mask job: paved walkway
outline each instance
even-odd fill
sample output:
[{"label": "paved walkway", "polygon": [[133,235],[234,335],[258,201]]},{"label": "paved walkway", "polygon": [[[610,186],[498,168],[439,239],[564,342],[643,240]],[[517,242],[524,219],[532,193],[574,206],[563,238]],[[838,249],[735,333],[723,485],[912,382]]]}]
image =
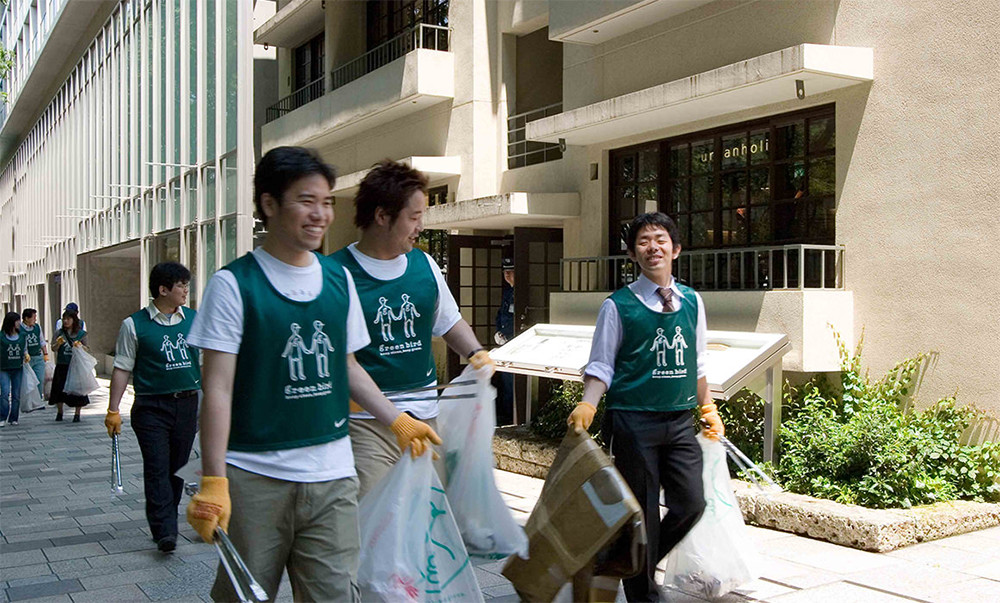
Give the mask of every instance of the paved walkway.
[{"label": "paved walkway", "polygon": [[[0,429],[0,603],[30,599],[34,602],[133,601],[207,601],[217,562],[214,548],[198,541],[183,519],[178,549],[171,556],[158,553],[144,520],[140,454],[129,424],[130,396],[123,401],[122,470],[126,495],[114,497],[110,489],[110,445],[102,422],[107,401],[105,386],[84,410],[82,423],[55,422],[52,408],[21,416],[20,425]],[[915,546],[887,554],[873,554],[774,531],[752,528],[763,555],[764,577],[723,601],[763,600],[784,603],[929,601],[933,602],[1000,601],[1000,527]],[[498,471],[498,482],[517,519],[525,521],[542,487],[541,480]],[[476,572],[485,597],[499,601],[517,601],[512,587],[499,573],[503,562],[477,563]],[[701,603],[700,599],[668,591],[668,601]],[[292,600],[287,582],[281,588],[279,600]]]}]

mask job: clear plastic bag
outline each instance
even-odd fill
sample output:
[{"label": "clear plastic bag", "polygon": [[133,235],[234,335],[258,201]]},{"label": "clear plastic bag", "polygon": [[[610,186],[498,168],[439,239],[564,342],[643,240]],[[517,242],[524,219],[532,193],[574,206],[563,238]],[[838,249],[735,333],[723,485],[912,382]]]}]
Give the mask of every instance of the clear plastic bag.
[{"label": "clear plastic bag", "polygon": [[81,347],[74,347],[63,392],[71,395],[86,396],[100,387],[95,375],[96,359]]},{"label": "clear plastic bag", "polygon": [[32,367],[28,364],[24,364],[22,371],[22,375],[20,397],[20,411],[27,413],[43,408],[45,406],[38,388],[39,383]]},{"label": "clear plastic bag", "polygon": [[757,551],[743,521],[742,514],[732,490],[724,446],[719,442],[710,440],[699,434],[698,439],[704,458],[703,477],[705,493],[706,509],[702,517],[667,557],[663,581],[664,586],[671,586],[703,598],[717,598],[759,577]]},{"label": "clear plastic bag", "polygon": [[44,397],[47,401],[50,397],[53,379],[54,379],[55,363],[51,361],[45,361],[44,384]]},{"label": "clear plastic bag", "polygon": [[[453,388],[462,390],[475,389],[473,399],[445,399],[440,401],[439,430],[444,444],[447,481],[447,496],[455,515],[455,519],[469,553],[477,557],[499,559],[514,554],[527,558],[528,540],[523,528],[516,523],[495,484],[492,442],[495,426],[495,404],[496,392],[487,379],[478,379],[475,386]],[[475,372],[467,368],[455,381],[475,380]]]},{"label": "clear plastic bag", "polygon": [[433,603],[447,601],[483,601],[478,583],[446,497],[433,467],[430,453],[415,459],[405,453],[392,469],[361,501],[359,512],[361,547],[358,581],[363,601],[405,601]]}]

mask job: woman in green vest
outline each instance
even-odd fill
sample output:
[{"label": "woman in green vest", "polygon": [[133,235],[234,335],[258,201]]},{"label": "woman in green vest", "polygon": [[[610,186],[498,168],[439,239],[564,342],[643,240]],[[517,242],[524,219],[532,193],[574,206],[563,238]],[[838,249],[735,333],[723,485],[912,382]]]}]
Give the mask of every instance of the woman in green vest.
[{"label": "woman in green vest", "polygon": [[87,332],[82,328],[77,312],[72,310],[65,310],[62,316],[61,327],[52,345],[56,355],[56,363],[49,403],[57,406],[56,421],[62,421],[64,405],[75,408],[74,422],[79,422],[81,408],[89,404],[89,397],[68,394],[63,391],[68,373],[74,347],[82,347],[89,352],[87,345]]},{"label": "woman in green vest", "polygon": [[33,308],[27,308],[22,311],[21,318],[21,332],[25,339],[26,350],[30,357],[30,365],[39,383],[38,389],[40,396],[44,396],[45,365],[49,360],[48,346],[41,326],[37,323],[38,317],[37,311]]},{"label": "woman in green vest", "polygon": [[0,334],[0,427],[4,426],[9,419],[11,425],[17,425],[19,416],[20,394],[23,364],[29,360],[25,351],[24,338],[20,331],[20,315],[16,312],[9,312],[5,315],[2,325],[2,334]]}]

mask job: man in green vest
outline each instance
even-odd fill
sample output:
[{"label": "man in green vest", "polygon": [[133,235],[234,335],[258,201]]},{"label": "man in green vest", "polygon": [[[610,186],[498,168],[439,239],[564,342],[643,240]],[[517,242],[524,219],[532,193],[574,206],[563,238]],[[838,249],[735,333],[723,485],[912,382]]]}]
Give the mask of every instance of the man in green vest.
[{"label": "man in green vest", "polygon": [[142,454],[146,516],[152,536],[161,552],[169,553],[175,549],[178,535],[177,511],[185,483],[174,473],[187,463],[197,429],[198,401],[201,379],[198,351],[188,346],[185,340],[197,313],[186,306],[191,274],[187,267],[175,262],[165,262],[155,265],[149,276],[149,290],[153,299],[147,306],[124,319],[119,332],[110,389],[109,406],[105,422],[110,437],[121,432],[120,403],[131,376],[136,397],[131,410],[131,423]]},{"label": "man in green vest", "polygon": [[[330,256],[347,268],[353,277],[364,312],[371,343],[357,353],[358,360],[382,391],[392,398],[396,408],[436,427],[438,404],[433,394],[426,391],[393,395],[393,392],[436,385],[437,373],[432,351],[432,336],[442,336],[449,347],[489,378],[493,373],[493,362],[463,318],[438,266],[431,256],[415,246],[423,227],[422,218],[427,205],[428,178],[417,170],[399,162],[383,161],[372,168],[362,181],[355,199],[355,224],[361,231],[360,239]],[[360,408],[352,408],[350,431],[362,497],[384,476],[401,456],[392,433]]]},{"label": "man in green vest", "polygon": [[[352,397],[391,431],[396,446],[418,457],[441,439],[427,425],[396,409],[382,394],[353,355],[370,341],[351,275],[344,267],[316,253],[333,218],[334,170],[312,150],[282,146],[269,151],[258,164],[254,182],[256,211],[268,229],[262,245],[212,275],[188,341],[204,353],[204,396],[201,437],[203,474],[200,491],[188,505],[187,519],[205,541],[212,541],[216,526],[225,529],[250,570],[273,600],[283,572],[287,569],[295,600],[348,601],[357,599],[356,579],[360,546],[357,499],[358,485],[348,430],[348,399]],[[235,594],[221,566],[211,595],[216,600],[234,600]]]},{"label": "man in green vest", "polygon": [[48,346],[41,326],[37,321],[37,310],[33,308],[27,308],[22,311],[21,331],[25,337],[26,351],[31,356],[30,365],[39,382],[38,388],[40,395],[44,395],[45,371],[45,365],[49,360]]},{"label": "man in green vest", "polygon": [[[609,442],[615,465],[643,507],[646,520],[647,546],[646,572],[624,581],[625,594],[628,601],[657,601],[661,597],[654,579],[655,567],[697,522],[705,507],[702,479],[702,452],[695,438],[696,432],[692,410],[699,406],[707,437],[716,439],[725,432],[705,379],[706,321],[702,298],[691,288],[677,283],[672,276],[672,263],[681,251],[678,228],[671,218],[659,212],[639,215],[631,222],[626,238],[629,257],[639,265],[642,275],[633,283],[613,293],[602,305],[597,318],[589,362],[585,370],[583,398],[567,420],[579,434],[590,427],[602,395],[606,394],[606,409],[602,431],[604,441]],[[669,513],[660,521],[661,487]]]}]

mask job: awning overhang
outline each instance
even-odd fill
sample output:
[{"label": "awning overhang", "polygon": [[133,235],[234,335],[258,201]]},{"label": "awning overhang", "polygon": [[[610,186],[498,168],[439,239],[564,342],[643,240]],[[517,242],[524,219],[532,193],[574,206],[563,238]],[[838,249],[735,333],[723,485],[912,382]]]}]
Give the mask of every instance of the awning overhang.
[{"label": "awning overhang", "polygon": [[809,96],[873,81],[873,50],[869,48],[803,44],[600,102],[527,123],[525,136],[530,140],[554,143],[564,140],[566,144],[583,146],[598,144],[740,111],[797,99],[797,80],[803,81],[804,95]]},{"label": "awning overhang", "polygon": [[[397,161],[420,171],[428,177],[429,182],[433,183],[448,178],[461,175],[461,158],[456,156],[410,156]],[[355,194],[361,182],[372,168],[367,168],[338,177],[333,192],[335,196],[346,196]]]},{"label": "awning overhang", "polygon": [[321,0],[291,0],[272,17],[254,31],[254,44],[269,44],[277,47],[288,48],[295,48],[325,29],[325,14]]},{"label": "awning overhang", "polygon": [[518,226],[545,227],[560,227],[566,219],[580,217],[580,197],[578,193],[537,193],[513,192],[493,196],[466,200],[439,205],[429,208],[424,217],[424,224],[426,228],[447,229],[508,229]]}]

